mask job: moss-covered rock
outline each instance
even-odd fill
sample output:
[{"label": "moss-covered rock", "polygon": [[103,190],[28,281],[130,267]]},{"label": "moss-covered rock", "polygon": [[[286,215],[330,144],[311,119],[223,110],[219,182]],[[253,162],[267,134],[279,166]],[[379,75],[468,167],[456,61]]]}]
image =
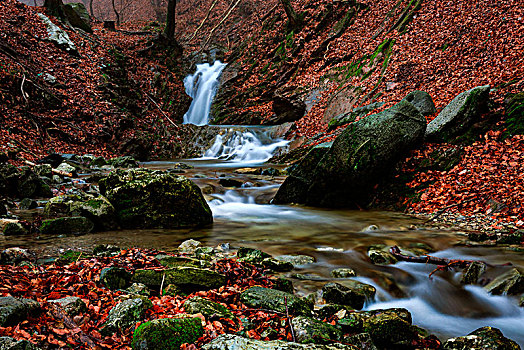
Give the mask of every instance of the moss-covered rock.
[{"label": "moss-covered rock", "polygon": [[0,337],[0,350],[40,350],[40,349],[30,342],[26,340],[17,340],[13,338],[9,337]]},{"label": "moss-covered rock", "polygon": [[226,276],[211,270],[187,266],[181,266],[164,270],[145,270],[147,269],[136,270],[132,279],[133,282],[142,283],[151,287],[157,287],[161,285],[163,279],[166,286],[171,284],[175,285],[188,292],[200,290],[205,290],[218,288],[226,284]]},{"label": "moss-covered rock", "polygon": [[354,277],[356,276],[356,272],[352,269],[348,268],[339,268],[331,271],[331,276],[335,278],[345,278]]},{"label": "moss-covered rock", "polygon": [[153,171],[145,169],[132,169],[128,170],[118,170],[111,173],[99,182],[101,192],[105,195],[114,206],[121,226],[125,228],[151,228],[155,227],[170,228],[188,227],[208,224],[212,223],[212,213],[199,188],[191,181],[185,178],[160,171]]},{"label": "moss-covered rock", "polygon": [[257,249],[244,247],[240,247],[237,252],[237,258],[241,261],[243,261],[251,263],[261,263],[264,259],[269,258],[272,256],[262,251]]},{"label": "moss-covered rock", "polygon": [[64,234],[86,234],[92,232],[94,229],[94,224],[88,219],[84,217],[61,217],[63,218],[51,219],[42,221],[40,228],[40,232],[43,234],[55,234],[59,235]]},{"label": "moss-covered rock", "polygon": [[67,297],[53,300],[48,300],[49,303],[54,303],[60,305],[68,315],[73,316],[83,312],[87,312],[87,306],[84,301],[78,297]]},{"label": "moss-covered rock", "polygon": [[[202,350],[253,350],[257,349],[272,350],[355,350],[355,346],[351,345],[350,343],[340,344],[335,343],[322,345],[316,344],[302,344],[277,340],[275,341],[265,341],[241,337],[242,336],[227,334],[219,336],[209,343],[203,346]],[[370,350],[375,348],[368,348],[365,350]],[[356,347],[359,349],[362,347]]]},{"label": "moss-covered rock", "polygon": [[353,280],[345,280],[344,285],[337,283],[329,283],[323,286],[322,291],[325,302],[350,306],[356,309],[361,309],[366,301],[372,299],[376,293],[376,289],[372,286],[364,283]]},{"label": "moss-covered rock", "polygon": [[524,135],[524,92],[519,92],[521,93],[509,95],[505,101],[506,125],[506,136],[520,135]]},{"label": "moss-covered rock", "polygon": [[0,297],[0,327],[12,326],[26,319],[28,315],[32,314],[40,309],[40,304],[33,300],[29,299],[15,298],[10,296],[8,297]]},{"label": "moss-covered rock", "polygon": [[503,336],[502,332],[499,329],[491,327],[482,327],[472,332],[467,336],[452,338],[443,343],[442,349],[447,350],[462,350],[466,349],[471,350],[479,350],[483,349],[498,350],[520,350],[520,346],[515,342]]},{"label": "moss-covered rock", "polygon": [[132,278],[132,274],[123,268],[113,267],[108,267],[101,270],[100,276],[100,280],[103,285],[107,288],[113,290],[124,289],[129,285]]},{"label": "moss-covered rock", "polygon": [[384,245],[374,245],[369,247],[367,253],[372,263],[382,265],[393,264],[397,262],[397,260],[389,251],[389,247]]},{"label": "moss-covered rock", "polygon": [[8,163],[0,163],[0,196],[3,196],[17,198],[30,198],[41,197],[48,198],[52,196],[51,188],[37,175],[30,169],[26,167],[20,169]]},{"label": "moss-covered rock", "polygon": [[524,292],[524,274],[519,268],[513,268],[504,274],[499,276],[487,285],[484,288],[490,293],[496,295],[518,295]]},{"label": "moss-covered rock", "polygon": [[23,235],[28,234],[29,232],[25,226],[19,220],[11,219],[0,219],[0,229],[2,233],[6,236]]},{"label": "moss-covered rock", "polygon": [[107,335],[109,336],[116,332],[123,331],[132,326],[143,319],[146,310],[153,306],[152,302],[144,298],[135,298],[126,300],[118,304],[110,310],[106,320],[100,331],[102,335]]},{"label": "moss-covered rock", "polygon": [[431,97],[428,93],[423,91],[415,90],[408,94],[404,99],[405,100],[410,103],[424,116],[429,116],[437,112],[436,108],[433,101]]},{"label": "moss-covered rock", "polygon": [[343,336],[343,332],[338,328],[327,323],[309,317],[299,316],[292,319],[292,326],[293,326],[297,342],[302,343],[316,343],[323,344],[341,340]]},{"label": "moss-covered rock", "polygon": [[473,262],[465,269],[461,278],[461,283],[464,284],[477,284],[477,282],[480,278],[482,274],[486,271],[487,265],[484,263],[480,261],[477,261]]},{"label": "moss-covered rock", "polygon": [[248,306],[255,308],[262,308],[284,313],[286,312],[286,304],[290,314],[297,315],[310,316],[313,309],[313,303],[309,300],[298,297],[292,294],[272,289],[260,287],[252,287],[245,291],[241,295],[241,301]]},{"label": "moss-covered rock", "polygon": [[315,262],[315,258],[311,256],[307,255],[282,255],[280,256],[276,256],[275,259],[285,262],[290,263],[295,267],[314,263]]},{"label": "moss-covered rock", "polygon": [[200,313],[207,317],[215,315],[222,318],[231,319],[235,319],[235,317],[231,311],[224,306],[218,303],[197,296],[187,300],[184,304],[184,308],[187,313],[194,314]]},{"label": "moss-covered rock", "polygon": [[108,199],[103,196],[98,196],[97,198],[87,199],[83,201],[75,201],[70,204],[70,215],[75,216],[83,216],[88,218],[94,223],[97,230],[104,231],[116,229],[118,225],[116,221],[116,214],[115,209]]},{"label": "moss-covered rock", "polygon": [[412,328],[410,323],[397,315],[389,313],[380,313],[363,320],[363,332],[369,333],[374,342],[378,345],[384,345],[399,343],[410,343],[410,341],[418,338],[418,333]]},{"label": "moss-covered rock", "polygon": [[73,203],[81,201],[80,197],[76,195],[63,195],[61,196],[57,196],[52,198],[48,201],[44,207],[44,211],[43,212],[44,216],[50,218],[60,216],[66,216],[70,214],[70,207]]},{"label": "moss-covered rock", "polygon": [[143,323],[136,329],[133,335],[132,348],[135,350],[179,350],[181,345],[185,343],[194,343],[197,339],[203,335],[203,329],[200,318],[193,318],[188,317],[184,318],[162,318]]},{"label": "moss-covered rock", "polygon": [[128,156],[124,156],[122,157],[118,157],[110,160],[110,163],[113,167],[118,168],[136,168],[139,166],[139,162],[132,157]]},{"label": "moss-covered rock", "polygon": [[488,85],[474,88],[470,90],[461,93],[452,100],[439,114],[439,115],[428,124],[425,137],[431,141],[450,141],[468,129],[475,121],[479,120],[481,115],[487,111],[489,98],[490,86]]}]

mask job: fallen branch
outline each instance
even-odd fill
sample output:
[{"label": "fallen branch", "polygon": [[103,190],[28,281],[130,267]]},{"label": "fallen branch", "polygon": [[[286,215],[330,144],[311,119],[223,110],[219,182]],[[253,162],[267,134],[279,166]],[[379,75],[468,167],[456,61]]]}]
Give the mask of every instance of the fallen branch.
[{"label": "fallen branch", "polygon": [[26,80],[26,77],[24,73],[23,77],[20,89],[21,89],[22,96],[24,99],[27,105],[28,101],[25,91],[24,93],[24,91],[23,87]]},{"label": "fallen branch", "polygon": [[215,31],[217,29],[221,26],[240,2],[242,0],[237,0],[233,6],[232,6],[221,20],[216,26],[212,28],[205,42],[202,46],[202,48],[206,47],[208,43]]},{"label": "fallen branch", "polygon": [[284,297],[286,313],[287,319],[290,329],[292,337],[292,341],[295,342],[296,342],[296,340],[294,330],[291,319],[290,319],[288,307],[287,297]]},{"label": "fallen branch", "polygon": [[431,264],[443,266],[449,266],[451,265],[455,267],[465,268],[475,261],[470,260],[450,259],[444,258],[440,258],[428,255],[422,256],[409,256],[402,254],[398,246],[394,246],[390,248],[390,252],[397,260],[402,261],[417,263]]},{"label": "fallen branch", "polygon": [[203,20],[202,20],[200,24],[196,29],[192,35],[188,40],[189,41],[190,41],[196,36],[197,32],[201,29],[205,22],[208,18],[212,10],[215,6],[217,4],[218,0],[214,0],[207,13]]},{"label": "fallen branch", "polygon": [[[54,173],[58,175],[70,177],[73,177],[73,174],[71,173],[67,173],[67,172],[52,168],[52,173]],[[38,165],[30,161],[26,160],[24,160],[24,163],[28,165],[33,167]]]},{"label": "fallen branch", "polygon": [[167,120],[177,129],[180,127],[170,119],[167,115],[155,101],[145,92],[144,93],[149,100],[154,104]]}]

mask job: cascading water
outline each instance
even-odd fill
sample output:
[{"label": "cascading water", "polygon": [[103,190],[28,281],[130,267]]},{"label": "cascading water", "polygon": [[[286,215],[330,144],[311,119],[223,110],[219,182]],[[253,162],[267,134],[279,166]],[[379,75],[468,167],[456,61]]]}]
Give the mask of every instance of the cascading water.
[{"label": "cascading water", "polygon": [[184,124],[207,125],[209,121],[209,116],[211,104],[216,93],[218,85],[218,79],[226,64],[216,60],[213,65],[206,63],[197,65],[197,71],[192,75],[187,76],[184,80],[184,84],[187,94],[193,98],[193,100],[188,111],[184,116]]}]

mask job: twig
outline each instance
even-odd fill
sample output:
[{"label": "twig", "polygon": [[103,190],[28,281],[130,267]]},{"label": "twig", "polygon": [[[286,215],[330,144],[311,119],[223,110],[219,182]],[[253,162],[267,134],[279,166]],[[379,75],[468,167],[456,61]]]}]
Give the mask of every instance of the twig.
[{"label": "twig", "polygon": [[444,207],[437,212],[434,216],[423,222],[423,224],[425,224],[434,220],[440,216],[446,211],[449,209],[463,204],[474,200],[478,198],[476,197],[474,197],[472,198],[458,202],[448,206]]},{"label": "twig", "polygon": [[23,88],[26,78],[25,74],[23,74],[23,77],[20,89],[21,89],[22,96],[24,99],[27,105],[28,102],[28,98],[27,100],[26,94],[23,89]]},{"label": "twig", "polygon": [[162,295],[163,287],[165,279],[165,274],[164,272],[162,279],[160,287],[160,298]]},{"label": "twig", "polygon": [[177,129],[180,127],[170,119],[167,115],[155,101],[145,92],[144,93],[149,100],[154,104],[167,120]]},{"label": "twig", "polygon": [[205,22],[208,18],[212,10],[215,6],[217,4],[218,0],[214,0],[207,13],[203,20],[202,20],[200,24],[196,29],[192,35],[188,40],[189,41],[190,41],[196,36],[197,32],[201,29]]},{"label": "twig", "polygon": [[202,46],[202,48],[206,47],[209,41],[217,28],[221,26],[224,21],[228,18],[231,13],[236,7],[240,2],[242,0],[237,0],[235,3],[228,11],[218,24],[214,27],[213,27],[209,33],[208,37]]},{"label": "twig", "polygon": [[292,341],[295,342],[296,342],[296,340],[294,330],[289,313],[288,306],[287,297],[284,297],[286,313],[287,319],[290,329],[292,336]]},{"label": "twig", "polygon": [[[70,177],[73,177],[73,174],[69,173],[56,169],[52,168],[52,173],[54,173],[58,175]],[[28,165],[33,167],[37,165],[36,164],[30,161],[26,160],[24,160],[24,163]]]}]

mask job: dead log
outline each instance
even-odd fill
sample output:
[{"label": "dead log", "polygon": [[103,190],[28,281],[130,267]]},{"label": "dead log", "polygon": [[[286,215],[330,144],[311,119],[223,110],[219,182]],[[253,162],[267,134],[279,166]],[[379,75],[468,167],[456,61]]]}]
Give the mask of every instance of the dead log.
[{"label": "dead log", "polygon": [[[53,168],[52,171],[52,173],[54,173],[58,175],[69,177],[73,177],[73,174],[58,170]],[[24,163],[28,165],[33,167],[37,165],[36,164],[30,161],[26,160],[24,160]]]}]

